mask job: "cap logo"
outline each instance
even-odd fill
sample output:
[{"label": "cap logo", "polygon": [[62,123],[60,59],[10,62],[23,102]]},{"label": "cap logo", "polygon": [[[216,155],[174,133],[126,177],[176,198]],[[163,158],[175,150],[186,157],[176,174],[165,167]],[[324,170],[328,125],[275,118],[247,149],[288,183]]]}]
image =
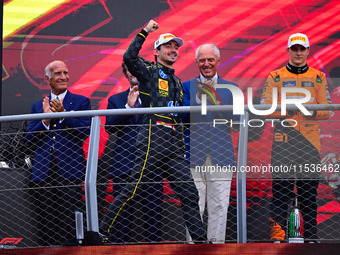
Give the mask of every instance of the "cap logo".
[{"label": "cap logo", "polygon": [[306,43],[306,38],[301,36],[294,36],[296,37],[292,37],[290,40],[291,44],[293,41],[302,41]]},{"label": "cap logo", "polygon": [[175,36],[171,34],[165,34],[167,35],[163,35],[162,38],[164,40],[168,39],[169,38],[175,38]]},{"label": "cap logo", "polygon": [[183,45],[183,40],[170,33],[166,33],[161,35],[160,36],[157,41],[155,41],[154,45],[154,49],[156,49],[161,45],[166,43],[172,40],[175,40],[178,44],[179,47]]}]

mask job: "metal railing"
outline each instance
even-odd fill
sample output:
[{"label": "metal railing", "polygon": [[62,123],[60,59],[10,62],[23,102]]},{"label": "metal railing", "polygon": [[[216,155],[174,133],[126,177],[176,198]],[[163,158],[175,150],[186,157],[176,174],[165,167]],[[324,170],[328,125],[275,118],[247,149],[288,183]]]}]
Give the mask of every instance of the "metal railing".
[{"label": "metal railing", "polygon": [[[8,116],[4,116],[0,117],[0,123],[53,118],[73,118],[89,116],[92,117],[90,137],[85,179],[85,193],[86,215],[87,231],[99,232],[98,215],[97,186],[98,156],[99,151],[100,131],[101,126],[99,116],[148,114],[177,112],[181,113],[188,112],[201,112],[201,107],[188,107],[165,108],[163,107],[150,108],[128,109],[104,110],[77,111],[73,112],[37,114],[28,114]],[[248,106],[245,106],[245,114],[241,116],[239,128],[239,136],[237,164],[237,174],[236,178],[237,190],[236,202],[237,206],[237,243],[247,243],[247,218],[246,177],[246,171],[239,170],[247,166],[247,149],[249,128],[247,124],[243,125],[241,123],[248,123],[249,118],[248,111]],[[328,110],[335,111],[340,110],[340,105],[305,105],[306,110]],[[233,111],[232,106],[208,106],[206,111],[210,112]],[[256,109],[261,110],[269,109],[269,105],[254,105]],[[287,110],[298,110],[295,106],[287,105]],[[281,109],[279,105],[277,110]]]}]

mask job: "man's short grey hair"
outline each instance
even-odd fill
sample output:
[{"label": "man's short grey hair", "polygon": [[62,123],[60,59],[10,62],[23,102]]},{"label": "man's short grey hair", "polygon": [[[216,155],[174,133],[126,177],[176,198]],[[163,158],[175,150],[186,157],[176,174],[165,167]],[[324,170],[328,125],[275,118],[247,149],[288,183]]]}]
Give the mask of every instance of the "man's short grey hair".
[{"label": "man's short grey hair", "polygon": [[217,59],[220,59],[221,53],[220,55],[220,51],[215,44],[209,43],[205,44],[203,44],[199,46],[196,50],[196,61],[198,58],[198,54],[200,50],[201,47],[204,46],[209,46],[213,48],[214,50],[214,54]]},{"label": "man's short grey hair", "polygon": [[48,64],[45,68],[45,74],[50,80],[52,78],[51,65],[51,63],[54,63],[52,62]]},{"label": "man's short grey hair", "polygon": [[220,60],[220,51],[216,45],[212,44],[202,44],[204,45],[200,45],[196,50],[196,60],[197,60],[199,55],[199,51],[202,46],[209,46],[213,48],[214,50],[214,54],[218,60],[219,58]]}]

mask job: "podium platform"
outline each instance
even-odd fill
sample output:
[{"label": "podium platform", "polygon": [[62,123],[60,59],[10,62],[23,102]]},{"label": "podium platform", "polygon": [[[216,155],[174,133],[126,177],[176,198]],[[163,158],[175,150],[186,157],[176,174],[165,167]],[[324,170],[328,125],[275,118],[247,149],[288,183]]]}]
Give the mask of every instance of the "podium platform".
[{"label": "podium platform", "polygon": [[263,254],[261,255],[282,254],[288,255],[291,254],[307,255],[316,254],[324,254],[326,255],[339,254],[340,247],[340,243],[333,244],[329,243],[321,244],[293,244],[255,243],[251,243],[249,244],[169,244],[147,245],[125,245],[103,246],[73,247],[59,247],[12,249],[8,249],[0,250],[0,254],[13,255],[27,255],[48,254],[59,255],[57,254],[80,255],[91,255],[114,254],[135,255],[139,254],[144,255],[168,255],[172,254],[189,255],[205,254],[214,255],[232,255],[236,254],[241,255],[245,254],[250,255]]}]

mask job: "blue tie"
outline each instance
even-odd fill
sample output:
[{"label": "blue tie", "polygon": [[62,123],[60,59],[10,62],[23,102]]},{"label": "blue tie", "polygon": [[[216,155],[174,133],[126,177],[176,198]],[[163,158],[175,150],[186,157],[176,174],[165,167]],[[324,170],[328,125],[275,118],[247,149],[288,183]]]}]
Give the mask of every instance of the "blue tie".
[{"label": "blue tie", "polygon": [[139,97],[138,97],[134,105],[134,108],[140,108],[140,104],[141,105],[139,101]]},{"label": "blue tie", "polygon": [[[55,143],[53,143],[52,146],[53,151],[55,151]],[[57,95],[56,99],[59,101],[60,101],[59,97]]]},{"label": "blue tie", "polygon": [[[141,105],[139,101],[139,97],[137,97],[137,99],[134,105],[134,108],[140,108]],[[138,122],[139,116],[140,115],[135,115],[135,119],[137,123]]]}]

